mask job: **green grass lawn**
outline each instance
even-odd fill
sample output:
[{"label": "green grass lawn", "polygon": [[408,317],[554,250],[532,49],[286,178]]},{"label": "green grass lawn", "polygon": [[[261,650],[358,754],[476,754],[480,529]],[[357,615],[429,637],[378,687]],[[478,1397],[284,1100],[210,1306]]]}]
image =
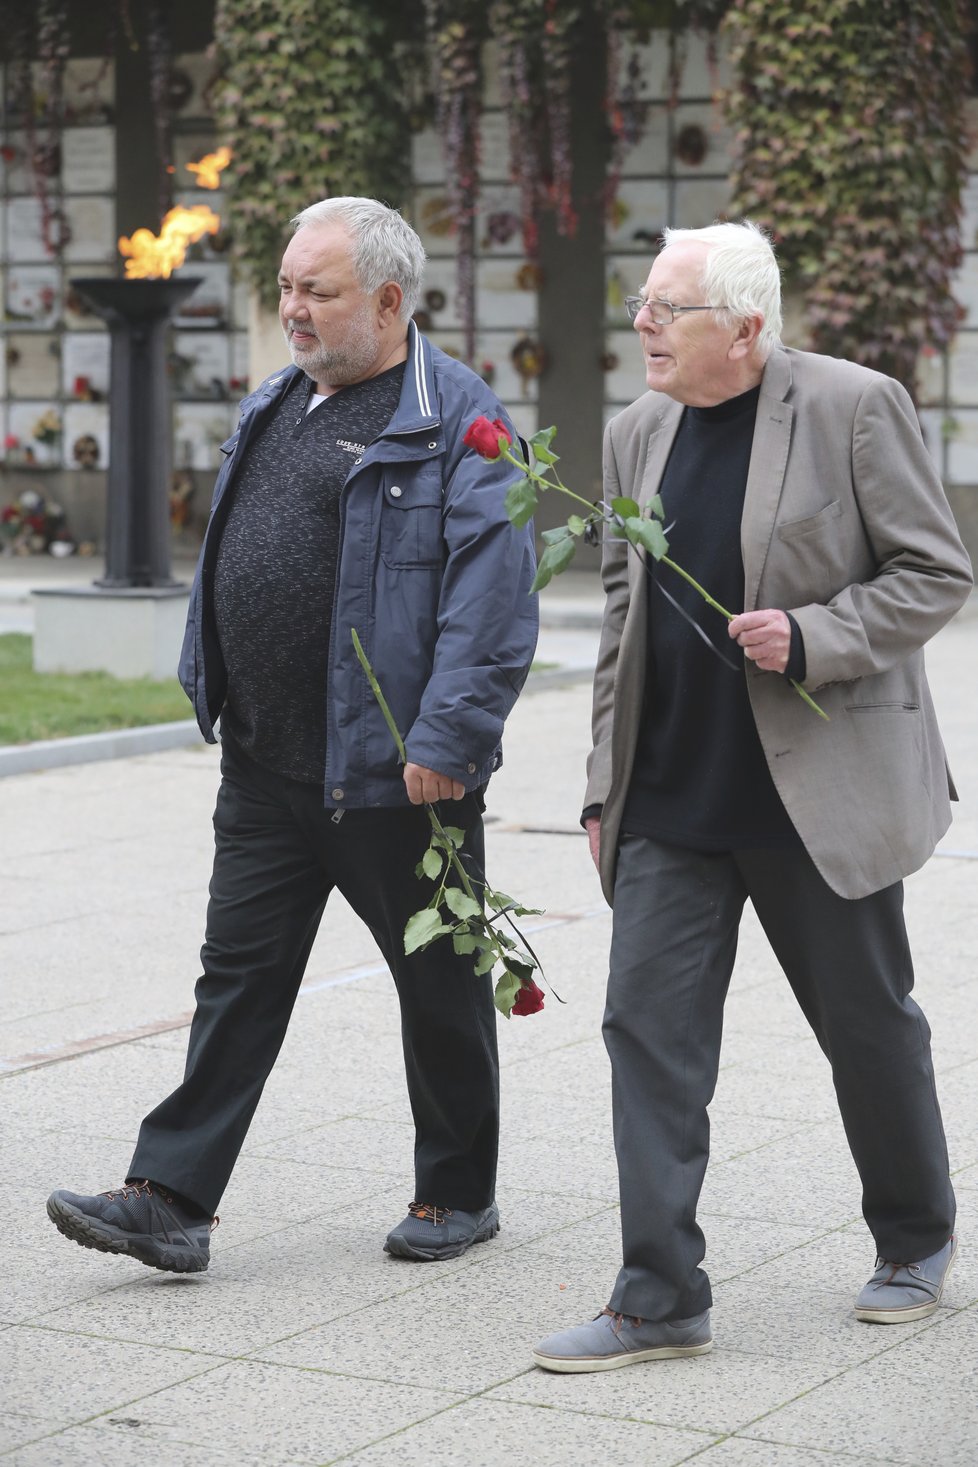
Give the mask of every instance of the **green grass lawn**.
[{"label": "green grass lawn", "polygon": [[41,674],[33,672],[31,638],[27,634],[0,634],[0,746],[192,718],[192,709],[175,678],[161,683],[146,679],[120,680],[101,672],[74,674]]}]

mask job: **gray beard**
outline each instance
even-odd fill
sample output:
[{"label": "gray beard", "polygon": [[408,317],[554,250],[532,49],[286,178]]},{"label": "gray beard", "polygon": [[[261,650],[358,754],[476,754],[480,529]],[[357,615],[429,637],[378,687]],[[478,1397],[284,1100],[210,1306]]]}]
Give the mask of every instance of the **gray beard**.
[{"label": "gray beard", "polygon": [[376,362],[378,347],[374,335],[362,320],[350,323],[350,332],[342,346],[329,346],[320,340],[313,350],[294,350],[288,331],[286,337],[292,361],[317,383],[336,387],[350,385],[366,378]]}]

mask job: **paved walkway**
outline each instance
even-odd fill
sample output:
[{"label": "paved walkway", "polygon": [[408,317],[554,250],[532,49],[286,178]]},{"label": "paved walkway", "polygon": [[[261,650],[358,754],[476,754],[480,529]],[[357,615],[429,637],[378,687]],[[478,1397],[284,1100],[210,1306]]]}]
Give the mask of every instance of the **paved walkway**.
[{"label": "paved walkway", "polygon": [[[506,765],[490,789],[489,872],[495,883],[547,908],[532,937],[565,1004],[500,1026],[504,1095],[499,1238],[452,1263],[418,1266],[386,1258],[380,1244],[411,1196],[411,1138],[392,989],[369,939],[339,901],[330,904],[285,1047],[223,1204],[209,1274],[179,1278],[85,1251],[61,1238],[44,1217],[43,1198],[55,1186],[96,1189],[120,1180],[141,1114],[177,1081],[181,1070],[205,899],[217,758],[207,747],[10,777],[0,782],[0,1014],[3,1281],[0,1302],[0,1454],[23,1467],[98,1467],[139,1458],[178,1467],[248,1467],[335,1463],[350,1467],[574,1467],[591,1462],[631,1467],[829,1467],[833,1464],[974,1467],[978,1454],[978,1018],[975,965],[978,876],[978,622],[972,613],[938,637],[929,660],[963,807],[939,855],[908,884],[907,907],[918,960],[918,993],[931,1020],[960,1207],[961,1253],[941,1310],[923,1324],[884,1328],[856,1323],[850,1301],[874,1262],[826,1068],[753,921],[746,922],[731,996],[702,1217],[716,1296],[712,1355],[578,1378],[547,1375],[529,1366],[528,1349],[540,1335],[590,1316],[605,1302],[617,1267],[616,1183],[610,1135],[608,1070],[599,1032],[610,925],[577,823],[588,722],[587,687],[534,682],[510,722]],[[569,586],[562,615],[577,615]]]}]

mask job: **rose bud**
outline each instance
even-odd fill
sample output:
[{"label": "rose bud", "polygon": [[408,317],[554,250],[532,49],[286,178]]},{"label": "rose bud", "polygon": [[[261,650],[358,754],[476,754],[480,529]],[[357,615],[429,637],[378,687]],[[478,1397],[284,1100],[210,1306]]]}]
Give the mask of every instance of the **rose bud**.
[{"label": "rose bud", "polygon": [[532,1014],[544,1010],[544,992],[531,980],[524,980],[512,1008],[512,1014],[520,1016]]},{"label": "rose bud", "polygon": [[500,439],[504,439],[506,444],[512,444],[512,436],[502,421],[498,419],[491,421],[486,416],[481,416],[472,423],[462,439],[465,446],[471,448],[483,458],[490,461],[497,460],[501,455]]}]

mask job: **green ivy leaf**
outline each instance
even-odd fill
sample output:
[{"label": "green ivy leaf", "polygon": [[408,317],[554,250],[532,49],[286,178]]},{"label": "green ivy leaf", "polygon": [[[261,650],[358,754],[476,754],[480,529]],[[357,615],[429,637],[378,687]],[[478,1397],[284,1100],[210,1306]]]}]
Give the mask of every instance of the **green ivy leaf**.
[{"label": "green ivy leaf", "polygon": [[656,494],[650,500],[647,507],[649,514],[657,518],[661,521],[664,521],[665,513],[662,499],[660,495]]},{"label": "green ivy leaf", "polygon": [[618,497],[611,500],[611,509],[624,520],[640,516],[641,512],[639,505],[634,499],[626,497]]},{"label": "green ivy leaf", "polygon": [[476,951],[477,943],[475,935],[466,932],[456,931],[453,935],[453,945],[455,953],[459,955],[468,955]]},{"label": "green ivy leaf", "polygon": [[444,866],[444,857],[434,846],[430,846],[422,858],[420,865],[423,875],[432,880],[437,880],[440,876]]}]

